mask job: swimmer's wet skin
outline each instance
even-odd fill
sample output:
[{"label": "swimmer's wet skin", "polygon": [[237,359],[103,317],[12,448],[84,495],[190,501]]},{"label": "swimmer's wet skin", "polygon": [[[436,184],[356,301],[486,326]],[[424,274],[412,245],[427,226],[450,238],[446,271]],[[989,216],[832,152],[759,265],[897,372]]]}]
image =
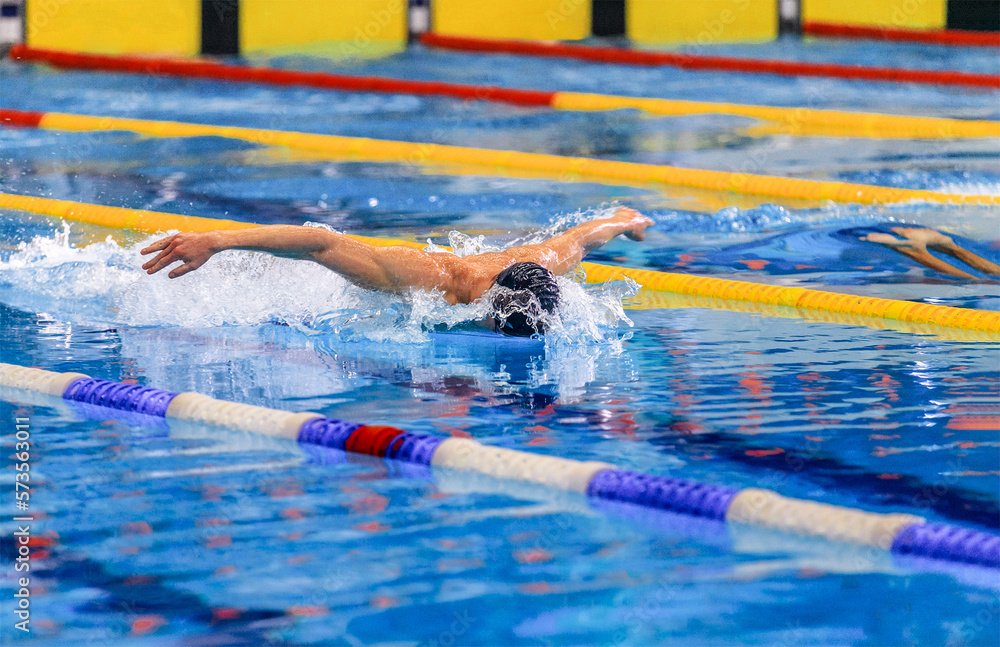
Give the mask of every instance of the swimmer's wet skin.
[{"label": "swimmer's wet skin", "polygon": [[920,227],[892,227],[891,230],[898,238],[891,234],[880,232],[872,232],[858,238],[862,241],[873,242],[888,247],[912,259],[925,266],[947,275],[959,278],[977,280],[975,276],[934,257],[927,250],[931,249],[949,255],[977,270],[991,276],[1000,276],[1000,266],[969,251],[956,244],[953,239],[932,229]]},{"label": "swimmer's wet skin", "polygon": [[169,278],[176,278],[197,269],[218,252],[234,249],[266,252],[278,256],[317,262],[363,288],[401,293],[414,289],[439,290],[450,304],[469,304],[480,298],[495,284],[502,288],[493,294],[491,303],[500,314],[494,328],[510,335],[527,336],[544,331],[543,313],[552,313],[559,299],[553,276],[572,271],[588,252],[600,247],[620,234],[637,241],[645,240],[645,229],[655,223],[633,209],[621,207],[609,218],[582,223],[543,243],[519,246],[501,251],[461,257],[450,254],[433,254],[402,246],[377,247],[325,229],[287,225],[264,226],[254,229],[181,233],[163,238],[140,251],[144,255],[160,252],[142,266],[151,275],[177,262],[183,263],[169,272]]}]

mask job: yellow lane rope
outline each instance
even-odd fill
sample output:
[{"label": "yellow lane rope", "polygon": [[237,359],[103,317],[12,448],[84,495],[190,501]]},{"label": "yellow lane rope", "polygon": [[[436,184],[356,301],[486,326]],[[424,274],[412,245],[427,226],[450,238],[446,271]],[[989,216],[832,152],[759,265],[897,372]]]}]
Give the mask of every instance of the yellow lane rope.
[{"label": "yellow lane rope", "polygon": [[918,201],[972,204],[1000,204],[1000,196],[951,194],[932,191],[873,186],[830,181],[822,181],[615,161],[467,147],[315,134],[286,131],[165,121],[77,115],[61,113],[45,113],[38,125],[43,128],[72,131],[124,130],[155,137],[219,136],[265,145],[274,145],[329,152],[361,161],[387,162],[425,166],[437,164],[476,164],[492,170],[492,174],[504,177],[507,169],[530,170],[561,181],[592,179],[617,184],[628,184],[638,181],[785,198],[808,199],[867,204]]},{"label": "yellow lane rope", "polygon": [[696,114],[722,114],[747,117],[786,124],[794,134],[824,136],[832,135],[883,139],[888,138],[921,139],[1000,138],[1000,121],[969,120],[814,109],[801,107],[795,108],[635,97],[569,92],[556,92],[551,103],[553,108],[582,111],[602,111],[627,108],[639,109],[654,115],[672,116]]},{"label": "yellow lane rope", "polygon": [[[256,223],[192,216],[145,210],[116,207],[22,195],[0,193],[0,208],[7,208],[65,219],[103,227],[146,233],[157,233],[173,230],[195,232],[247,229],[262,226]],[[399,239],[377,238],[349,235],[353,238],[379,246],[402,245],[423,249],[426,245]]]},{"label": "yellow lane rope", "polygon": [[738,301],[695,295],[690,295],[643,289],[636,296],[625,299],[623,306],[628,310],[698,308],[760,315],[770,317],[806,320],[823,323],[871,328],[932,337],[943,340],[965,342],[1000,342],[1000,333],[938,326],[924,323],[919,324],[877,317],[871,317],[834,312],[742,301]]},{"label": "yellow lane rope", "polygon": [[675,99],[653,99],[573,92],[556,92],[551,107],[566,110],[614,110],[624,108],[632,108],[656,115],[670,116],[700,114],[732,115],[788,124],[800,135],[826,135],[837,132],[842,136],[881,139],[893,138],[906,139],[950,139],[1000,137],[1000,122],[968,119],[949,119],[938,117],[921,117],[835,110],[819,110],[812,108],[789,108],[732,103],[713,103],[706,101],[686,101]]},{"label": "yellow lane rope", "polygon": [[515,104],[539,106],[545,103],[555,109],[579,111],[602,111],[622,109],[638,109],[652,115],[673,116],[700,114],[717,114],[741,116],[770,122],[761,132],[779,132],[805,136],[825,136],[866,138],[945,139],[1000,137],[1000,122],[858,112],[800,107],[786,107],[625,96],[571,92],[545,92],[508,88],[504,89],[374,77],[343,77],[339,75],[307,74],[298,71],[235,66],[195,60],[165,59],[91,55],[15,46],[11,59],[27,62],[44,62],[59,68],[162,74],[190,78],[219,78],[231,81],[299,86],[329,89],[413,93],[503,101],[512,100]]},{"label": "yellow lane rope", "polygon": [[[651,201],[658,207],[668,205],[678,209],[712,212],[731,207],[750,209],[774,200],[766,196],[726,192],[652,182],[630,181],[618,181],[616,185],[633,187],[655,192],[670,201],[661,200],[652,196],[642,196],[637,199]],[[261,147],[233,153],[233,159],[248,165],[284,165],[304,162],[329,161],[353,161],[330,153],[283,147]],[[482,176],[495,175],[495,169],[481,164],[434,164],[421,167],[422,172],[429,175]],[[531,171],[526,169],[508,168],[504,170],[504,178],[547,180],[552,177],[552,173]],[[829,201],[787,198],[782,200],[783,205],[792,208],[803,209],[827,206]],[[57,173],[66,169],[66,165],[59,165]]]},{"label": "yellow lane rope", "polygon": [[937,326],[970,330],[1000,333],[1000,312],[958,308],[882,298],[861,296],[724,279],[633,268],[624,268],[584,263],[584,268],[591,282],[603,282],[620,275],[628,276],[647,289],[688,295],[836,313],[844,315],[889,319],[916,324],[932,324]]},{"label": "yellow lane rope", "polygon": [[[854,317],[894,320],[907,323],[1000,334],[1000,312],[966,309],[896,300],[819,291],[633,268],[610,266],[584,262],[582,266],[590,282],[602,282],[623,276],[631,278],[648,290],[670,292],[685,295],[833,313]],[[194,231],[249,228],[258,224],[88,204],[44,198],[0,193],[0,207],[59,217],[100,226],[152,233],[171,230]],[[421,244],[409,241],[351,236],[359,240],[379,245],[403,245],[420,248]]]}]

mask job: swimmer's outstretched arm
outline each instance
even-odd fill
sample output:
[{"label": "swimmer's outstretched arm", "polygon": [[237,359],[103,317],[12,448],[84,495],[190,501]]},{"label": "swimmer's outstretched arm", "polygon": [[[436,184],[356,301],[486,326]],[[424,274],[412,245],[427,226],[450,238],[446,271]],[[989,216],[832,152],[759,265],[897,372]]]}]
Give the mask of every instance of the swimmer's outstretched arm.
[{"label": "swimmer's outstretched arm", "polygon": [[141,250],[142,255],[160,252],[142,266],[151,275],[177,262],[182,264],[169,271],[169,278],[177,278],[199,268],[217,252],[233,249],[267,252],[274,255],[318,262],[363,288],[402,292],[412,289],[439,289],[450,303],[470,303],[480,297],[492,284],[498,273],[515,262],[533,261],[557,274],[564,274],[577,266],[587,252],[602,246],[616,236],[623,234],[634,240],[644,240],[646,228],[654,222],[631,208],[619,208],[611,218],[582,223],[542,244],[521,246],[499,252],[461,258],[450,254],[431,254],[404,246],[377,247],[334,232],[315,228],[286,225],[275,225],[228,231],[186,232],[166,237]]},{"label": "swimmer's outstretched arm", "polygon": [[573,227],[565,232],[543,243],[535,245],[527,245],[509,249],[500,254],[510,254],[517,261],[529,261],[537,263],[557,275],[565,274],[576,267],[587,253],[602,246],[619,235],[625,235],[632,240],[641,241],[645,239],[645,229],[655,223],[651,219],[630,208],[620,207],[611,218],[589,221]]},{"label": "swimmer's outstretched arm", "polygon": [[1000,266],[962,247],[956,243],[948,236],[932,229],[921,228],[893,227],[892,231],[912,241],[922,243],[928,248],[949,255],[983,273],[1000,277]]},{"label": "swimmer's outstretched arm", "polygon": [[860,238],[860,240],[881,244],[911,258],[921,264],[944,274],[960,278],[976,280],[976,277],[935,257],[928,252],[928,248],[947,254],[986,274],[1000,276],[1000,266],[969,251],[956,244],[950,237],[928,228],[893,227],[892,231],[903,238],[899,239],[885,233],[872,233]]},{"label": "swimmer's outstretched arm", "polygon": [[461,259],[448,254],[429,254],[418,250],[400,246],[377,247],[334,232],[316,228],[287,225],[273,225],[240,230],[180,233],[160,240],[141,250],[142,255],[160,253],[142,266],[151,275],[179,261],[183,263],[169,272],[169,278],[177,278],[199,268],[216,253],[232,249],[239,249],[266,252],[277,256],[314,261],[336,272],[361,287],[399,292],[403,292],[411,288],[440,289],[449,300],[455,301],[455,278]]}]

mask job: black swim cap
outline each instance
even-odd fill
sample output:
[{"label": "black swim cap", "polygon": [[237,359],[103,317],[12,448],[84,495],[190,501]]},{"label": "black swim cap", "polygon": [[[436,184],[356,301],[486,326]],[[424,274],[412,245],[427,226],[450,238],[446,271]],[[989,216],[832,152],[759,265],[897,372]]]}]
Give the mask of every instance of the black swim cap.
[{"label": "black swim cap", "polygon": [[535,263],[529,262],[521,262],[513,265],[498,274],[495,280],[496,285],[506,289],[494,291],[491,304],[494,315],[497,321],[496,330],[508,335],[528,337],[537,333],[544,333],[544,325],[540,319],[543,313],[552,313],[558,304],[559,288],[554,276],[550,271]]}]

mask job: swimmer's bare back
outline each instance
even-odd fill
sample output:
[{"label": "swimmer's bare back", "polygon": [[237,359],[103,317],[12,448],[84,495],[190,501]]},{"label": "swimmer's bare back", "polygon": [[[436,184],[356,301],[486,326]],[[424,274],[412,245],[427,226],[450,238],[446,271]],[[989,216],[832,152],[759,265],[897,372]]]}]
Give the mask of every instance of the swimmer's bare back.
[{"label": "swimmer's bare back", "polygon": [[447,254],[433,254],[403,246],[377,247],[341,234],[317,228],[288,225],[274,225],[238,230],[221,230],[205,232],[185,232],[166,237],[141,250],[143,255],[160,252],[141,266],[151,275],[177,262],[182,264],[169,271],[168,278],[177,278],[199,268],[218,252],[234,249],[266,252],[276,256],[315,261],[363,288],[402,293],[412,288],[440,290],[450,303],[472,303],[488,290],[500,272],[517,262],[534,262],[559,275],[573,270],[587,253],[621,234],[638,241],[644,240],[646,228],[654,222],[633,209],[621,207],[609,218],[582,223],[541,244],[519,246],[502,251],[464,257]]}]

